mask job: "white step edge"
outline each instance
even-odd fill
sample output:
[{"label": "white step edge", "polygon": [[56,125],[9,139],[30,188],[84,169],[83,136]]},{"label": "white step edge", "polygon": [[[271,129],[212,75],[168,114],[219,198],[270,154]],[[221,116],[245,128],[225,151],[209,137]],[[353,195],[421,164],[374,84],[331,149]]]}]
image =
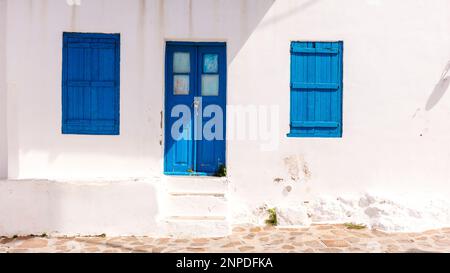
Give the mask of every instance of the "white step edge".
[{"label": "white step edge", "polygon": [[166,220],[173,221],[223,221],[227,220],[226,216],[169,216],[171,217],[167,217]]},{"label": "white step edge", "polygon": [[201,193],[226,193],[228,190],[228,179],[224,178],[206,177],[164,177],[164,184],[168,192],[172,192]]},{"label": "white step edge", "polygon": [[223,198],[225,197],[225,193],[209,192],[169,192],[168,194],[171,196],[209,196]]}]

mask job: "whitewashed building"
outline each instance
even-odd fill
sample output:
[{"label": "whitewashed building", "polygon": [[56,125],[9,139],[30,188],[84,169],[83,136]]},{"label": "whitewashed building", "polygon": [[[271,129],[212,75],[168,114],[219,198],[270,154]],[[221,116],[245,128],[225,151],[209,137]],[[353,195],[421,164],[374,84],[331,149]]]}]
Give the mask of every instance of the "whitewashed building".
[{"label": "whitewashed building", "polygon": [[0,0],[0,235],[31,234],[183,235],[218,236],[229,233],[234,223],[264,224],[268,208],[275,208],[279,225],[306,225],[323,222],[355,222],[386,230],[420,230],[450,225],[450,97],[448,93],[450,79],[450,4],[447,0],[78,0]]}]

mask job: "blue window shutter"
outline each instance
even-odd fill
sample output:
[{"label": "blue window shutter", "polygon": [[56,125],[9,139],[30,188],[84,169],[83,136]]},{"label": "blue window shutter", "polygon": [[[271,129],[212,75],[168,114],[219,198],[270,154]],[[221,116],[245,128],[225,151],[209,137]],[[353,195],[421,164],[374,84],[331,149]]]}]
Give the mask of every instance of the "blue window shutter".
[{"label": "blue window shutter", "polygon": [[119,135],[120,114],[120,34],[71,33],[64,33],[63,42],[62,111],[62,133],[64,134]]},{"label": "blue window shutter", "polygon": [[291,57],[290,126],[290,130],[289,137],[342,137],[342,131],[342,62],[343,46],[342,42],[292,42],[291,47]]}]

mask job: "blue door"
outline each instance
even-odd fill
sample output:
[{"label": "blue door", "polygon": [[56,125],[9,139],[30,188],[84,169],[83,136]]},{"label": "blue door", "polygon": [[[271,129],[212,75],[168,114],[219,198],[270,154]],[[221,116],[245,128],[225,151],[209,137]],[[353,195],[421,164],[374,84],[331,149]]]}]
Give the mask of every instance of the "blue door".
[{"label": "blue door", "polygon": [[226,101],[226,43],[205,43],[167,42],[166,49],[165,96],[165,173],[171,175],[214,175],[225,163]]}]

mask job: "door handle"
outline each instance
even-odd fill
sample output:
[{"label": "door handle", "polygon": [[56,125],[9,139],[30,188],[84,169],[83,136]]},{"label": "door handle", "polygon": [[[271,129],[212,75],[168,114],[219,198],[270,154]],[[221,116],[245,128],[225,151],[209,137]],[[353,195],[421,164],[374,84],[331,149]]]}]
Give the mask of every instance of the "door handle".
[{"label": "door handle", "polygon": [[198,109],[198,108],[200,104],[201,103],[197,100],[195,98],[193,104],[194,108]]},{"label": "door handle", "polygon": [[196,117],[197,116],[199,115],[199,111],[200,101],[196,99],[194,99],[193,104],[194,109]]}]

